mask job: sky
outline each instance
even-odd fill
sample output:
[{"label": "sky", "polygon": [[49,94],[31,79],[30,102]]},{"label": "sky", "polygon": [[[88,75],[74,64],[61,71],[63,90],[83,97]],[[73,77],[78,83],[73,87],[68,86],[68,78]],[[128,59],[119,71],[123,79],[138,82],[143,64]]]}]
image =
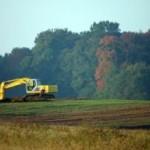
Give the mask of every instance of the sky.
[{"label": "sky", "polygon": [[137,32],[141,31],[146,32],[150,27],[150,0],[0,0],[0,55],[4,55],[6,53],[10,53],[13,48],[18,47],[25,47],[32,48],[34,45],[34,41],[36,37],[39,33],[48,29],[61,28],[66,28],[74,32],[80,32],[89,30],[90,26],[95,22],[105,21],[108,20],[114,22],[119,22],[121,31],[132,31]]}]

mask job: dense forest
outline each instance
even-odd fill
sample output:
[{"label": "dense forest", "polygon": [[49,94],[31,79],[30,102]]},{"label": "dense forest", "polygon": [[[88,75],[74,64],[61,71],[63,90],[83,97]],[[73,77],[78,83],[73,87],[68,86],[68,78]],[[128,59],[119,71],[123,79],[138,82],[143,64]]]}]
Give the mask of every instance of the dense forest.
[{"label": "dense forest", "polygon": [[93,23],[88,31],[77,33],[72,32],[66,29],[52,29],[39,33],[35,39],[35,46],[31,49],[25,47],[21,48],[14,48],[10,53],[0,57],[0,81],[26,76],[34,78],[38,78],[44,83],[57,84],[59,88],[58,97],[100,98],[137,99],[150,99],[150,31],[137,33],[133,32],[121,32],[118,23],[106,21],[104,21],[97,23]]}]

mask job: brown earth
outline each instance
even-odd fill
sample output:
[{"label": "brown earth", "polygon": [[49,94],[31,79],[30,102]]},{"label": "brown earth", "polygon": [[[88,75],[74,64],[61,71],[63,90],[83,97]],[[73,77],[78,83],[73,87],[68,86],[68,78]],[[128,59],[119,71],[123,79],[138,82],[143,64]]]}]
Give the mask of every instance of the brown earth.
[{"label": "brown earth", "polygon": [[49,114],[44,115],[24,116],[0,116],[0,123],[4,122],[31,123],[37,123],[44,124],[44,123],[52,125],[87,125],[108,126],[126,127],[128,128],[137,127],[143,127],[150,128],[150,105],[146,106],[130,108],[107,110],[108,111],[102,110],[89,111],[79,112],[73,112],[67,113],[69,112],[62,113],[58,113],[54,112]]}]

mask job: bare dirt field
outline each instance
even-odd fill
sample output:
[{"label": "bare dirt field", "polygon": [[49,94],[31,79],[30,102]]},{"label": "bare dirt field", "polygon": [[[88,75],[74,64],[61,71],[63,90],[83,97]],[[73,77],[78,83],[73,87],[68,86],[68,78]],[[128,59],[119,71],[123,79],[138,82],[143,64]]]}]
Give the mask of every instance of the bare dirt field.
[{"label": "bare dirt field", "polygon": [[102,126],[108,126],[132,128],[145,128],[149,129],[150,127],[150,105],[142,105],[144,106],[139,106],[128,108],[121,108],[105,110],[98,109],[94,110],[87,111],[59,112],[51,112],[47,114],[31,115],[5,115],[1,115],[0,120],[1,123],[7,122],[22,123],[37,123],[41,124],[60,125],[84,125],[89,124],[87,125]]}]

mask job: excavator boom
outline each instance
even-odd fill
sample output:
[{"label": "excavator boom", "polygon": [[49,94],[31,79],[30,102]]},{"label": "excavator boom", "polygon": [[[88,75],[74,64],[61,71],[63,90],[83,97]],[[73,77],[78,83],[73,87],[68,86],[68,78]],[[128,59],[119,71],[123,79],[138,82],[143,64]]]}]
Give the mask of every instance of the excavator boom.
[{"label": "excavator boom", "polygon": [[5,97],[5,90],[10,88],[15,87],[20,85],[25,84],[31,79],[29,78],[17,78],[19,79],[7,80],[9,81],[4,81],[1,83],[0,84],[0,100],[3,100]]}]

